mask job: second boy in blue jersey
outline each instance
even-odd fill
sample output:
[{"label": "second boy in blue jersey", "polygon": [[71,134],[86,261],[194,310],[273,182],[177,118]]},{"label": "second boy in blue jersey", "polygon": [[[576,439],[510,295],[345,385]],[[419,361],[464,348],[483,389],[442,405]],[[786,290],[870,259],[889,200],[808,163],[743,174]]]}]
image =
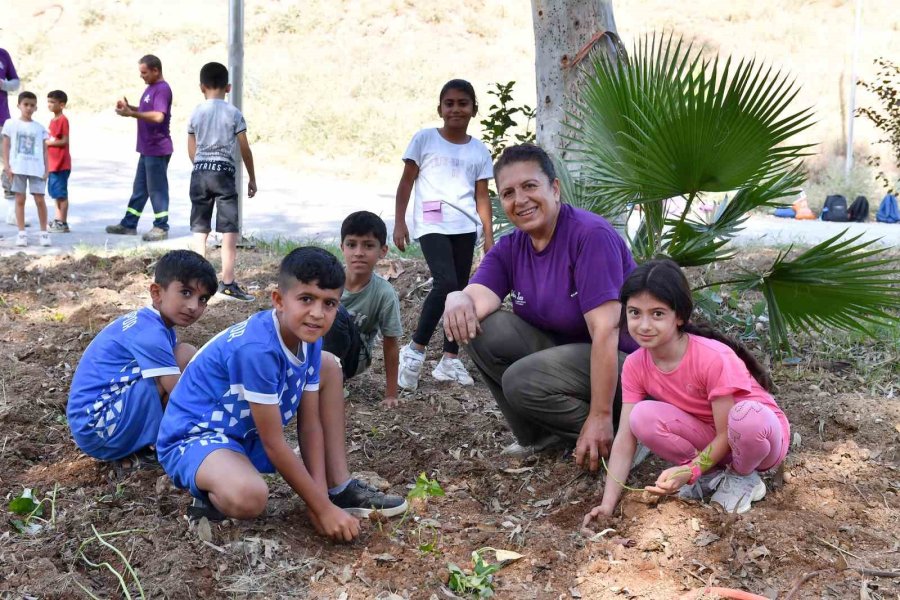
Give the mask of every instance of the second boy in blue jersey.
[{"label": "second boy in blue jersey", "polygon": [[[67,408],[67,416],[74,441],[84,452],[100,460],[111,461],[124,458],[155,444],[164,407],[183,369],[197,350],[191,345],[177,342],[174,326],[186,327],[200,318],[216,288],[216,274],[209,262],[190,250],[176,250],[165,254],[158,262],[150,289],[152,305],[129,313],[115,320],[102,330],[85,350],[73,377]],[[132,456],[130,463],[135,467],[141,456]]]},{"label": "second boy in blue jersey", "polygon": [[[221,332],[202,348],[188,366],[171,399],[161,425],[158,441],[159,460],[178,488],[188,488],[195,499],[192,516],[254,518],[265,510],[269,489],[259,473],[279,472],[307,505],[313,525],[321,533],[337,540],[350,541],[359,535],[359,524],[355,516],[366,516],[375,510],[388,517],[404,512],[407,503],[399,496],[388,496],[350,477],[345,452],[345,423],[342,373],[338,362],[332,354],[322,351],[322,338],[335,319],[345,278],[342,266],[331,254],[315,247],[295,248],[281,263],[278,289],[272,293],[274,310],[263,311]],[[282,430],[296,415],[301,456],[294,453]]]}]

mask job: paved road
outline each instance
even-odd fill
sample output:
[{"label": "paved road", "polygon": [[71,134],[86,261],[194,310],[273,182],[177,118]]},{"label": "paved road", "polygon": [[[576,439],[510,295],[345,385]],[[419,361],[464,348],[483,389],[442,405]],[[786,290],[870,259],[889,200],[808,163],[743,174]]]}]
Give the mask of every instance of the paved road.
[{"label": "paved road", "polygon": [[[190,173],[186,155],[178,147],[169,169],[170,193],[170,240],[149,244],[140,240],[140,236],[113,236],[105,233],[105,226],[120,221],[130,195],[137,155],[134,151],[133,123],[113,120],[110,127],[105,121],[91,131],[90,139],[74,137],[77,146],[73,148],[74,166],[69,185],[71,201],[69,221],[72,233],[52,235],[53,246],[44,249],[38,245],[36,211],[30,199],[27,204],[30,238],[28,248],[15,248],[15,227],[4,224],[5,206],[0,204],[0,257],[22,251],[35,255],[70,254],[79,251],[119,250],[141,246],[187,247],[190,237],[188,222],[190,207],[188,193]],[[263,239],[288,238],[300,241],[315,239],[328,242],[337,238],[342,219],[353,210],[367,209],[381,215],[392,230],[394,188],[301,173],[258,165],[259,192],[255,198],[244,202],[244,234]],[[843,224],[777,219],[773,217],[759,216],[751,218],[734,243],[742,245],[785,245],[791,243],[810,244],[820,242],[847,228],[852,233],[862,233],[866,239],[881,238],[881,244],[900,247],[900,224]],[[139,233],[151,228],[152,211],[149,201],[139,227]],[[53,218],[52,202],[48,200],[48,210]]]}]

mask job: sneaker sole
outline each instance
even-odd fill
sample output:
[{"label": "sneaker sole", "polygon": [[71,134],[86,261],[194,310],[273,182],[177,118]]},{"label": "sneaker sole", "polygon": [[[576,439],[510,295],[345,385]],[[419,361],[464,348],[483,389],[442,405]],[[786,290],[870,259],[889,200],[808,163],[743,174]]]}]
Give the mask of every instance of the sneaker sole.
[{"label": "sneaker sole", "polygon": [[371,514],[376,512],[385,517],[393,517],[401,514],[407,511],[408,507],[408,503],[404,500],[402,504],[396,507],[380,509],[370,508],[342,508],[343,511],[353,516],[360,518],[368,518]]},{"label": "sneaker sole", "polygon": [[224,293],[220,293],[222,298],[231,301],[248,303],[257,301],[255,297],[247,298],[248,299],[241,298]]}]

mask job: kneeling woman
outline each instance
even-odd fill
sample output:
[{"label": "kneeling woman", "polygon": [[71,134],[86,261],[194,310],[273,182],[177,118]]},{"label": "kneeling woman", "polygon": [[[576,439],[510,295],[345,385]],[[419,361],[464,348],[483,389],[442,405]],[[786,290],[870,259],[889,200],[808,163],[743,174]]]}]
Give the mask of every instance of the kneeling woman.
[{"label": "kneeling woman", "polygon": [[697,499],[708,493],[728,512],[746,513],[754,502],[763,498],[767,490],[758,473],[774,468],[783,461],[789,448],[790,430],[788,421],[769,392],[772,380],[744,346],[710,329],[688,323],[694,306],[690,288],[679,266],[670,260],[654,260],[637,267],[625,281],[620,296],[623,323],[641,348],[626,359],[622,373],[623,407],[610,459],[609,472],[602,500],[584,519],[585,525],[599,516],[612,514],[619,500],[638,440],[661,458],[678,465],[663,471],[648,491]]}]

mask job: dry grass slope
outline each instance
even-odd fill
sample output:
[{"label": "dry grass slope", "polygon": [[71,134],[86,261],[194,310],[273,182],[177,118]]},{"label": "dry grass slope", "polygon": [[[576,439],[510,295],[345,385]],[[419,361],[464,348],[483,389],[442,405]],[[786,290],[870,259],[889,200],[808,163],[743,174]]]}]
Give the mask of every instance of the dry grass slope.
[{"label": "dry grass slope", "polygon": [[[252,139],[274,147],[285,163],[300,164],[315,156],[326,164],[340,163],[359,175],[371,174],[380,165],[394,165],[414,130],[436,122],[436,93],[447,78],[464,77],[472,80],[488,107],[486,91],[491,82],[517,80],[519,101],[534,104],[533,45],[530,2],[526,0],[464,0],[451,5],[433,0],[366,0],[333,2],[324,0],[279,0],[247,4],[245,107]],[[195,77],[203,62],[226,59],[227,3],[222,0],[136,2],[132,0],[74,0],[64,3],[34,4],[5,0],[2,44],[12,52],[26,87],[42,93],[59,86],[70,94],[72,110],[78,113],[110,112],[117,95],[137,96],[141,87],[134,63],[143,53],[158,53],[175,94],[174,130],[180,132],[199,97]],[[644,32],[667,30],[698,40],[713,49],[743,57],[752,56],[794,73],[803,87],[797,104],[816,106],[818,121],[807,138],[821,143],[820,154],[810,162],[814,170],[824,170],[841,151],[855,1],[851,0],[699,0],[688,4],[649,0],[616,1],[616,23],[627,45]],[[861,76],[870,77],[875,56],[900,56],[900,17],[889,0],[866,0],[859,64]],[[868,152],[877,136],[865,122],[857,121],[859,149]],[[857,102],[873,102],[861,91]]]}]

